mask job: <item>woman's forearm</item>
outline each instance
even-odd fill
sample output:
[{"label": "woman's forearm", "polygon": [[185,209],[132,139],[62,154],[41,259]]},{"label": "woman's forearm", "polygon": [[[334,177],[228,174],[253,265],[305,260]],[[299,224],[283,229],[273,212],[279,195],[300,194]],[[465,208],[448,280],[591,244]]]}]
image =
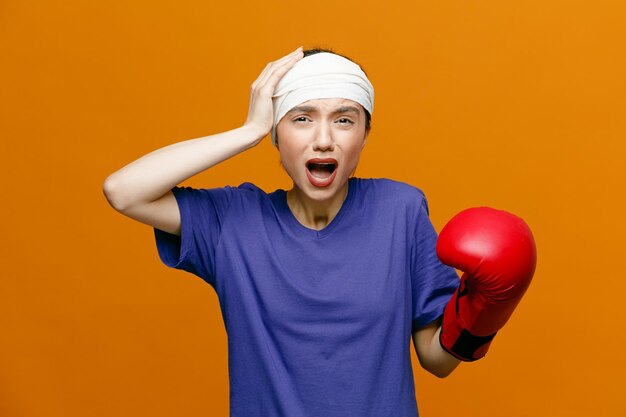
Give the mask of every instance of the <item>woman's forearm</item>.
[{"label": "woman's forearm", "polygon": [[438,377],[443,378],[449,375],[461,362],[461,361],[444,350],[441,346],[439,340],[439,335],[441,331],[441,327],[438,327],[430,342],[427,358],[425,362],[427,365],[427,370]]},{"label": "woman's forearm", "polygon": [[462,362],[444,350],[441,346],[439,340],[439,335],[441,331],[441,319],[434,322],[416,331],[413,335],[413,339],[419,361],[422,367],[437,377],[443,378],[447,376]]},{"label": "woman's forearm", "polygon": [[235,129],[214,135],[187,140],[163,147],[145,155],[111,174],[104,182],[103,190],[108,200],[116,209],[121,211],[136,204],[152,202],[161,197],[179,183],[217,164],[258,144],[264,135],[260,135],[258,130],[251,126],[245,125]]}]

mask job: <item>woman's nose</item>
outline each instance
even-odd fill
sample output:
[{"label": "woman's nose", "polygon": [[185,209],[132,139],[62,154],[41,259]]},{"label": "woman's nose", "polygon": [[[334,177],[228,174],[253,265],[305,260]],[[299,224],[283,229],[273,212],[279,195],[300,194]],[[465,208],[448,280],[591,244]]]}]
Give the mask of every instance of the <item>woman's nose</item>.
[{"label": "woman's nose", "polygon": [[330,126],[322,123],[316,133],[314,145],[314,149],[319,150],[333,150],[334,146],[334,143]]}]

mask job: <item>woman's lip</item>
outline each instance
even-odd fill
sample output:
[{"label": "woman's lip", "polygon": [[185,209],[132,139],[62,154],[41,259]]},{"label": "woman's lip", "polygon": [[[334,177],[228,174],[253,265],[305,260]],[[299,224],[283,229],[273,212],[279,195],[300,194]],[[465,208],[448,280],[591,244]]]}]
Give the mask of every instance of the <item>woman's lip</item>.
[{"label": "woman's lip", "polygon": [[313,176],[309,170],[307,168],[306,173],[307,177],[312,185],[316,186],[317,187],[326,187],[330,185],[334,180],[337,174],[337,169],[335,169],[331,175],[327,178],[325,179],[321,179]]},{"label": "woman's lip", "polygon": [[[334,180],[337,174],[338,170],[338,163],[336,159],[332,158],[312,158],[307,161],[305,166],[306,170],[306,174],[311,184],[317,187],[326,187],[330,185]],[[312,175],[308,168],[310,164],[331,164],[331,163],[335,165],[335,168],[329,177],[324,179],[318,178]]]},{"label": "woman's lip", "polygon": [[312,158],[307,161],[306,164],[308,167],[308,164],[313,163],[334,163],[336,167],[337,165],[338,167],[338,163],[336,159],[332,158]]}]

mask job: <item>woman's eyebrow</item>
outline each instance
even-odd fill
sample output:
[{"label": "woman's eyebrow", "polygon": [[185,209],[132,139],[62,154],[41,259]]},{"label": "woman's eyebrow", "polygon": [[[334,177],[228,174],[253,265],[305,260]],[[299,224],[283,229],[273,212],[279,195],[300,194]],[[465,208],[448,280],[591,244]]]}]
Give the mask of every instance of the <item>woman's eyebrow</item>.
[{"label": "woman's eyebrow", "polygon": [[351,106],[344,106],[335,110],[334,113],[349,113],[347,112],[359,113],[359,109],[357,107]]},{"label": "woman's eyebrow", "polygon": [[[312,106],[297,106],[293,108],[287,113],[290,114],[296,112],[308,112],[313,113],[319,111],[318,107]],[[351,112],[359,114],[359,109],[354,106],[343,106],[334,110],[332,113],[347,113]]]}]

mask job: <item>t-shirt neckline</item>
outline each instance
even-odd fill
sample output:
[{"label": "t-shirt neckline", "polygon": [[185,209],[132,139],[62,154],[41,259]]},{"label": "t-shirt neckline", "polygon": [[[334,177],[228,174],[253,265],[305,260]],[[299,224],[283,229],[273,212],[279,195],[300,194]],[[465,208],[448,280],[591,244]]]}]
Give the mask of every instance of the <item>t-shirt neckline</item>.
[{"label": "t-shirt neckline", "polygon": [[290,227],[294,232],[310,238],[323,238],[331,234],[351,207],[352,202],[354,198],[355,179],[352,177],[348,179],[348,192],[338,212],[331,222],[327,226],[320,230],[312,229],[301,224],[290,209],[287,203],[287,194],[285,190],[280,190],[278,201],[280,206],[280,211],[281,216],[290,226]]}]

